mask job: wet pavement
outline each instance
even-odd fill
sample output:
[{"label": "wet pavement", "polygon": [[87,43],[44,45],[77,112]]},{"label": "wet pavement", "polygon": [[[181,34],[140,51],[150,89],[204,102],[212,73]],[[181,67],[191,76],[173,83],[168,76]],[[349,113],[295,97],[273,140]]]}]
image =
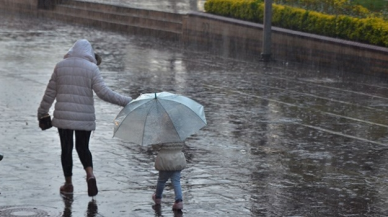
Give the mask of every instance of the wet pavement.
[{"label": "wet pavement", "polygon": [[[117,33],[68,24],[1,14],[0,30],[0,153],[5,155],[0,164],[0,216],[99,216],[110,217],[133,216],[201,216],[388,216],[388,189],[387,130],[388,84],[385,78],[346,73],[308,69],[279,61],[268,66],[262,64],[214,56],[204,52],[184,50],[177,45],[149,38],[124,35]],[[100,192],[94,199],[87,196],[85,175],[77,156],[74,151],[74,175],[75,193],[73,198],[62,198],[58,192],[63,180],[60,162],[60,150],[58,134],[55,129],[41,131],[36,120],[36,111],[54,66],[63,56],[72,44],[79,38],[88,38],[103,58],[101,71],[107,85],[117,92],[135,97],[142,93],[166,91],[182,94],[192,98],[204,105],[208,124],[203,130],[188,139],[184,151],[188,160],[188,167],[182,173],[182,187],[184,199],[184,212],[172,212],[173,192],[170,186],[166,188],[161,210],[153,210],[151,196],[155,188],[157,173],[153,167],[155,155],[149,148],[127,143],[113,137],[113,120],[122,108],[104,102],[96,97],[97,129],[92,135],[91,146],[94,159],[95,172]]]},{"label": "wet pavement", "polygon": [[204,11],[204,4],[207,0],[85,0],[83,1],[111,4],[122,6],[126,6],[134,8],[138,8],[152,10],[169,12],[183,14],[187,13],[191,11]]}]

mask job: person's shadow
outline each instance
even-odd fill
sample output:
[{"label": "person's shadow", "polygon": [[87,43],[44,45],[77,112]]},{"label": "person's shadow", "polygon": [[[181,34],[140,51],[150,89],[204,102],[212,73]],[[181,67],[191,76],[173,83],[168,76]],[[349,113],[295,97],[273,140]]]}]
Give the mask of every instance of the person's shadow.
[{"label": "person's shadow", "polygon": [[[154,209],[155,213],[155,217],[163,217],[162,212],[161,205],[153,205],[152,208]],[[180,210],[173,210],[174,216],[175,217],[183,217],[183,212]]]},{"label": "person's shadow", "polygon": [[[64,210],[62,216],[63,217],[73,217],[72,214],[72,205],[74,201],[74,198],[72,194],[66,195],[61,194],[64,204]],[[86,214],[87,217],[97,217],[98,213],[98,207],[96,202],[93,198],[88,204]]]}]

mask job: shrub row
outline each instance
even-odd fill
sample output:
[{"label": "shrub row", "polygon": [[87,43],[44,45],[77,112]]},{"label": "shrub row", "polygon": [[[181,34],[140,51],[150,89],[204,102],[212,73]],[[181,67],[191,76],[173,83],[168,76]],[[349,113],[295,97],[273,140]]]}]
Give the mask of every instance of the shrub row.
[{"label": "shrub row", "polygon": [[[379,46],[388,47],[388,23],[381,18],[375,17],[359,18],[343,15],[331,15],[283,5],[273,4],[272,9],[272,25],[284,28],[315,34],[355,41]],[[207,0],[205,3],[205,11],[214,14],[259,23],[263,23],[264,11],[264,3],[260,0]]]},{"label": "shrub row", "polygon": [[321,13],[339,15],[349,15],[353,17],[364,18],[372,15],[375,16],[381,15],[370,11],[366,8],[360,5],[354,5],[351,1],[347,0],[273,0],[273,3],[284,5],[288,5],[294,7],[302,8],[308,10],[316,11]]}]

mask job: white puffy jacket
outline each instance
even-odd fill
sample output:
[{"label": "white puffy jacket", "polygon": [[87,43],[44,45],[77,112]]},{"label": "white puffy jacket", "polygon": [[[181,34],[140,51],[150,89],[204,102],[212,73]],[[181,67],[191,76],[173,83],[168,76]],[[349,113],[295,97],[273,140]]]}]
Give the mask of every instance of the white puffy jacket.
[{"label": "white puffy jacket", "polygon": [[154,145],[153,148],[158,149],[159,149],[159,151],[154,164],[156,170],[161,171],[174,171],[183,170],[186,166],[186,159],[184,154],[182,150],[184,144],[183,142],[181,143],[167,143],[158,145]]},{"label": "white puffy jacket", "polygon": [[90,131],[95,130],[96,126],[95,121],[95,113],[93,95],[93,90],[98,97],[105,101],[118,105],[123,106],[127,105],[133,98],[123,96],[113,91],[106,86],[100,74],[91,44],[85,39],[79,39],[73,46],[64,57],[64,59],[56,65],[54,71],[48,84],[45,93],[38,109],[38,119],[47,114],[55,99],[56,100],[52,124],[57,128],[77,130],[86,130]]}]

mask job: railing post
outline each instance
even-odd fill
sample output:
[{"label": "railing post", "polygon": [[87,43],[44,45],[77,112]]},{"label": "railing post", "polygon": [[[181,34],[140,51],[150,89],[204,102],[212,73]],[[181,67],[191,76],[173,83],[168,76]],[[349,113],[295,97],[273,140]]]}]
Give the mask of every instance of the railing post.
[{"label": "railing post", "polygon": [[270,61],[271,57],[271,32],[272,12],[272,0],[265,0],[264,5],[265,3],[264,14],[264,20],[263,25],[264,23],[263,36],[263,46],[261,55],[261,59],[265,62],[266,62]]}]

